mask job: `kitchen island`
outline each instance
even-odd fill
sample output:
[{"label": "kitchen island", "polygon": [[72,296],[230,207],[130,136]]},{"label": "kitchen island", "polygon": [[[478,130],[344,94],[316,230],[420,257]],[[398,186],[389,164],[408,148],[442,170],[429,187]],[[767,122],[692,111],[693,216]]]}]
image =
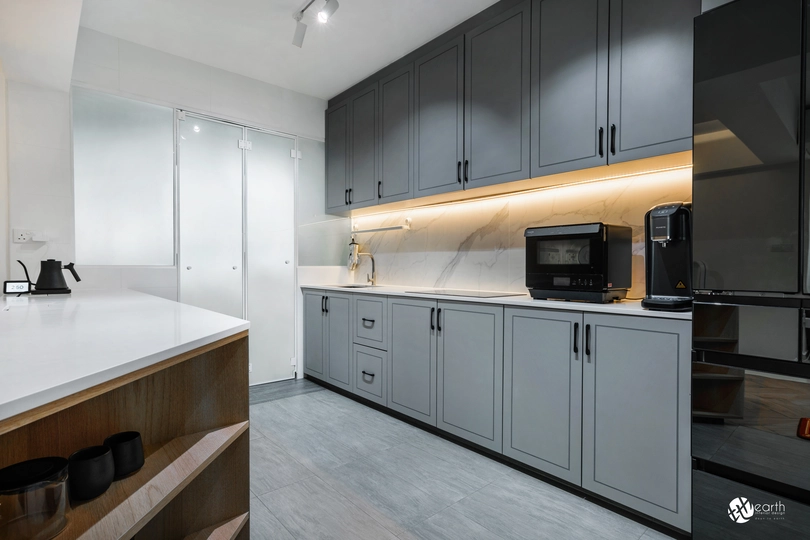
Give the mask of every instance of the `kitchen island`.
[{"label": "kitchen island", "polygon": [[207,538],[247,538],[249,501],[248,386],[248,322],[133,291],[81,291],[65,296],[3,297],[0,313],[0,467],[41,456],[67,456],[80,448],[101,444],[108,435],[123,431],[140,431],[147,461],[142,470],[114,483],[106,493],[93,500],[70,506],[67,528],[56,538],[131,538],[184,537],[201,533]]}]

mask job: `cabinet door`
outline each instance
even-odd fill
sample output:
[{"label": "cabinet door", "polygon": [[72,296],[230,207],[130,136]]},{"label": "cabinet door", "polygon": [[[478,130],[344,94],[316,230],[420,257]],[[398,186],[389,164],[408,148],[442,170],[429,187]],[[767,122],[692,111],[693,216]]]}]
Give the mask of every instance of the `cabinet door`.
[{"label": "cabinet door", "polygon": [[378,191],[379,203],[386,203],[412,198],[413,174],[413,65],[411,64],[396,73],[380,81],[380,117],[379,139],[380,149]]},{"label": "cabinet door", "polygon": [[351,296],[327,293],[325,302],[326,312],[326,327],[324,335],[324,340],[327,360],[326,364],[327,372],[326,380],[330,383],[350,391],[352,387],[351,370]]},{"label": "cabinet door", "polygon": [[503,306],[439,302],[437,316],[438,345],[437,406],[438,417],[437,426],[441,429],[497,452],[502,451],[503,327]]},{"label": "cabinet door", "polygon": [[581,485],[582,360],[584,356],[582,347],[583,315],[579,313],[509,308],[505,310],[504,345],[504,406],[503,451],[505,455],[574,484]]},{"label": "cabinet door", "polygon": [[389,334],[388,405],[392,409],[432,425],[436,426],[436,332],[435,320],[437,305],[436,301],[407,299],[389,297],[389,318],[390,330]]},{"label": "cabinet door", "polygon": [[418,60],[414,63],[415,99],[415,110],[414,121],[415,137],[414,148],[415,152],[414,167],[415,176],[414,196],[419,197],[462,189],[461,178],[462,172],[464,133],[464,39],[460,37]]},{"label": "cabinet door", "polygon": [[343,212],[348,210],[348,194],[349,180],[348,176],[349,112],[349,105],[347,101],[330,108],[326,112],[326,212]]},{"label": "cabinet door", "polygon": [[583,367],[583,420],[582,487],[687,531],[691,525],[690,386],[691,322],[638,317],[585,314],[586,362]]},{"label": "cabinet door", "polygon": [[532,15],[533,19],[531,80],[532,84],[532,155],[531,177],[537,177],[607,164],[608,38],[609,0],[534,0]]},{"label": "cabinet door", "polygon": [[692,149],[693,20],[700,12],[700,0],[610,0],[610,7],[609,126],[610,136],[609,164]]},{"label": "cabinet door", "polygon": [[465,105],[465,169],[465,189],[529,178],[530,149],[529,145],[530,99],[530,2],[527,0],[466,34]]},{"label": "cabinet door", "polygon": [[349,167],[348,200],[352,209],[373,205],[377,203],[377,164],[378,160],[377,149],[378,106],[377,102],[378,88],[376,83],[350,99],[349,147]]},{"label": "cabinet door", "polygon": [[325,297],[323,291],[304,290],[303,295],[303,339],[304,373],[320,379],[325,379],[324,328],[325,313],[323,309]]}]

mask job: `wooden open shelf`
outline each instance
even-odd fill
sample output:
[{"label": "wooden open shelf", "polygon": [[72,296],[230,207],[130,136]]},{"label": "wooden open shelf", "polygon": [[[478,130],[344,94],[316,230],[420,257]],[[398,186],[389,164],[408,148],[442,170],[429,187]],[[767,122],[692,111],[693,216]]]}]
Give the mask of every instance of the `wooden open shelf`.
[{"label": "wooden open shelf", "polygon": [[131,538],[248,428],[248,421],[221,428],[176,438],[163,445],[155,445],[145,449],[146,458],[144,467],[132,476],[115,482],[106,493],[95,499],[79,505],[73,505],[68,526],[58,538],[73,538],[86,539]]},{"label": "wooden open shelf", "polygon": [[67,456],[78,449],[99,444],[108,436],[123,431],[139,431],[143,442],[146,458],[144,467],[129,477],[113,482],[108,491],[89,502],[70,502],[67,527],[56,540],[90,539],[219,538],[247,539],[249,535],[248,333],[241,333],[37,409],[0,424],[0,468],[29,459],[48,456]]}]

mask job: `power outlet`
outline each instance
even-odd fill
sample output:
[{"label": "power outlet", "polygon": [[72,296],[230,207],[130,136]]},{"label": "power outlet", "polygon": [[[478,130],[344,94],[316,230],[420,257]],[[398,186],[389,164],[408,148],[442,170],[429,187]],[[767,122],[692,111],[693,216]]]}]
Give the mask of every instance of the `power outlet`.
[{"label": "power outlet", "polygon": [[252,373],[252,363],[249,363],[248,367],[249,369],[249,373]]},{"label": "power outlet", "polygon": [[13,243],[25,243],[31,240],[33,236],[33,231],[26,229],[19,229],[15,228],[12,232],[13,232]]}]

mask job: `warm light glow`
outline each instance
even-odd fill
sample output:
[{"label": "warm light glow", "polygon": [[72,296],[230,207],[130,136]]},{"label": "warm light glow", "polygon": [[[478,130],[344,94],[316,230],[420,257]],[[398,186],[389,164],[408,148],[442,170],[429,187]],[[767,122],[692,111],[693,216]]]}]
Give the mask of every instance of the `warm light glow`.
[{"label": "warm light glow", "polygon": [[326,23],[328,21],[329,17],[329,16],[326,12],[322,11],[318,13],[318,21],[322,23]]}]

